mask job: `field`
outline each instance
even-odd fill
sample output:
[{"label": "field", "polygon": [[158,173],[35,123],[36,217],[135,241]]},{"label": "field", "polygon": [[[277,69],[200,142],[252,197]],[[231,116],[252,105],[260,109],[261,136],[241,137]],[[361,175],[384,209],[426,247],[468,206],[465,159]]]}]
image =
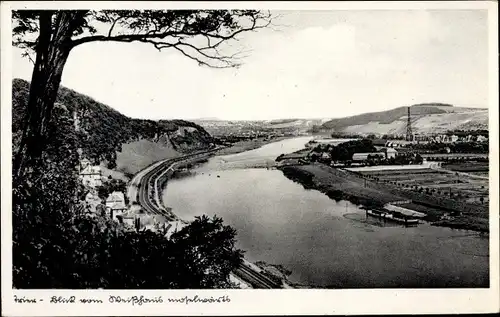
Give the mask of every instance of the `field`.
[{"label": "field", "polygon": [[179,154],[171,145],[159,142],[154,142],[144,139],[124,144],[123,144],[121,152],[117,152],[116,164],[117,164],[116,170],[125,174],[135,174],[149,165],[157,161],[168,158],[172,158],[178,156]]},{"label": "field", "polygon": [[[420,169],[418,170],[398,170],[370,171],[362,172],[362,174],[369,175],[376,177],[383,181],[395,182],[399,184],[404,188],[422,188],[424,193],[430,191],[433,196],[440,196],[453,199],[453,200],[476,204],[488,204],[488,179],[479,179],[464,175],[431,169]],[[483,197],[483,202],[480,201]]]},{"label": "field", "polygon": [[[382,205],[391,202],[405,200],[404,197],[392,194],[388,192],[367,187],[365,187],[363,181],[345,171],[340,170],[321,164],[314,163],[309,165],[284,167],[282,170],[286,176],[300,182],[307,187],[317,189],[327,194],[333,194],[340,191],[345,197],[341,198],[357,198],[350,200],[353,202],[366,203],[371,201]],[[308,176],[312,176],[311,180],[307,180]]]},{"label": "field", "polygon": [[445,164],[444,163],[442,167],[448,170],[453,171],[466,173],[481,176],[485,176],[486,178],[489,174],[489,162],[458,162],[460,163],[455,163]]},{"label": "field", "polygon": [[[311,188],[319,190],[335,200],[346,200],[369,207],[380,206],[384,204],[411,200],[411,202],[399,206],[427,214],[426,219],[435,225],[442,226],[488,232],[489,228],[487,207],[488,203],[488,180],[462,176],[456,176],[454,172],[439,171],[428,168],[411,170],[372,170],[351,172],[317,163],[313,163],[309,165],[280,167],[285,176],[301,184],[306,188]],[[483,202],[479,201],[482,196]],[[456,215],[455,211],[461,212]]]}]

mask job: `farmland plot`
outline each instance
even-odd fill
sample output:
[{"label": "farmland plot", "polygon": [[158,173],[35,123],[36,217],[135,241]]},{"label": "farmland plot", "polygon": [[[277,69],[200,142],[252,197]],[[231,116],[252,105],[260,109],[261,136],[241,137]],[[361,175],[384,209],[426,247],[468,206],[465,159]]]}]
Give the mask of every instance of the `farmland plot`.
[{"label": "farmland plot", "polygon": [[368,172],[364,172],[361,174],[370,175],[379,178],[379,180],[384,181],[394,182],[403,188],[417,190],[421,190],[426,193],[429,193],[435,196],[443,196],[454,200],[477,204],[488,204],[488,181],[451,173],[441,172],[437,170],[429,169],[422,169],[420,170],[399,170]]}]

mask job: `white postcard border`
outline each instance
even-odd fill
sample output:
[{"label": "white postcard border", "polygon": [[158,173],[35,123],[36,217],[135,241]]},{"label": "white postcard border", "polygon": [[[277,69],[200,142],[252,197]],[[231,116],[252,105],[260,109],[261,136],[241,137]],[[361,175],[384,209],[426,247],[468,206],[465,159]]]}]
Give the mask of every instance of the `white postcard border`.
[{"label": "white postcard border", "polygon": [[[300,315],[309,314],[384,314],[475,313],[499,312],[499,238],[498,131],[498,17],[497,4],[492,1],[377,2],[210,2],[82,2],[78,1],[30,2],[2,2],[1,19],[1,98],[1,139],[2,232],[2,314],[8,316],[131,315],[251,315],[274,314]],[[410,289],[308,290],[211,290],[207,291],[187,290],[115,290],[12,290],[12,280],[11,175],[11,67],[10,62],[12,55],[10,9],[31,8],[50,8],[54,9],[91,7],[96,9],[111,8],[247,8],[308,10],[376,10],[437,9],[483,9],[489,11],[490,64],[489,108],[490,160],[490,289]],[[142,295],[149,298],[162,297],[163,303],[138,305],[109,303],[110,295],[126,297]],[[50,296],[75,296],[77,300],[83,298],[97,298],[103,300],[104,304],[50,304]],[[228,296],[231,302],[215,303],[169,303],[168,298],[193,297],[197,295],[204,298]],[[14,304],[14,296],[44,299],[36,304]]]}]

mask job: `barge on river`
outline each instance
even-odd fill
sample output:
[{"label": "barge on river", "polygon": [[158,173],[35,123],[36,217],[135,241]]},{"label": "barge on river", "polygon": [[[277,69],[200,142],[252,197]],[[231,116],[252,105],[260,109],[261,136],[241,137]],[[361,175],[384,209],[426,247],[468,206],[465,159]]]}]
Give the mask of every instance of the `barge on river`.
[{"label": "barge on river", "polygon": [[367,216],[370,216],[375,217],[381,219],[385,221],[389,221],[398,223],[403,224],[406,226],[413,226],[418,225],[419,221],[418,219],[402,214],[394,212],[390,212],[385,210],[379,209],[373,209],[371,210],[367,209],[366,212]]}]

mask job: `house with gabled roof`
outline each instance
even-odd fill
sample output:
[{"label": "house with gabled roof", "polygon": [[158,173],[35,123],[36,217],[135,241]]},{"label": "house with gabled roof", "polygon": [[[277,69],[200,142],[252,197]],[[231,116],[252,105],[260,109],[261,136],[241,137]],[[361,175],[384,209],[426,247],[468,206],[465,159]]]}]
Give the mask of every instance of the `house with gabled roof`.
[{"label": "house with gabled roof", "polygon": [[89,187],[94,188],[102,185],[102,174],[100,166],[93,166],[88,159],[81,159],[79,167],[79,177],[84,185]]},{"label": "house with gabled roof", "polygon": [[105,202],[107,213],[111,219],[116,220],[118,216],[123,214],[127,209],[127,207],[125,203],[125,198],[123,193],[118,191],[114,191],[114,192],[110,194],[106,200],[106,204]]}]

